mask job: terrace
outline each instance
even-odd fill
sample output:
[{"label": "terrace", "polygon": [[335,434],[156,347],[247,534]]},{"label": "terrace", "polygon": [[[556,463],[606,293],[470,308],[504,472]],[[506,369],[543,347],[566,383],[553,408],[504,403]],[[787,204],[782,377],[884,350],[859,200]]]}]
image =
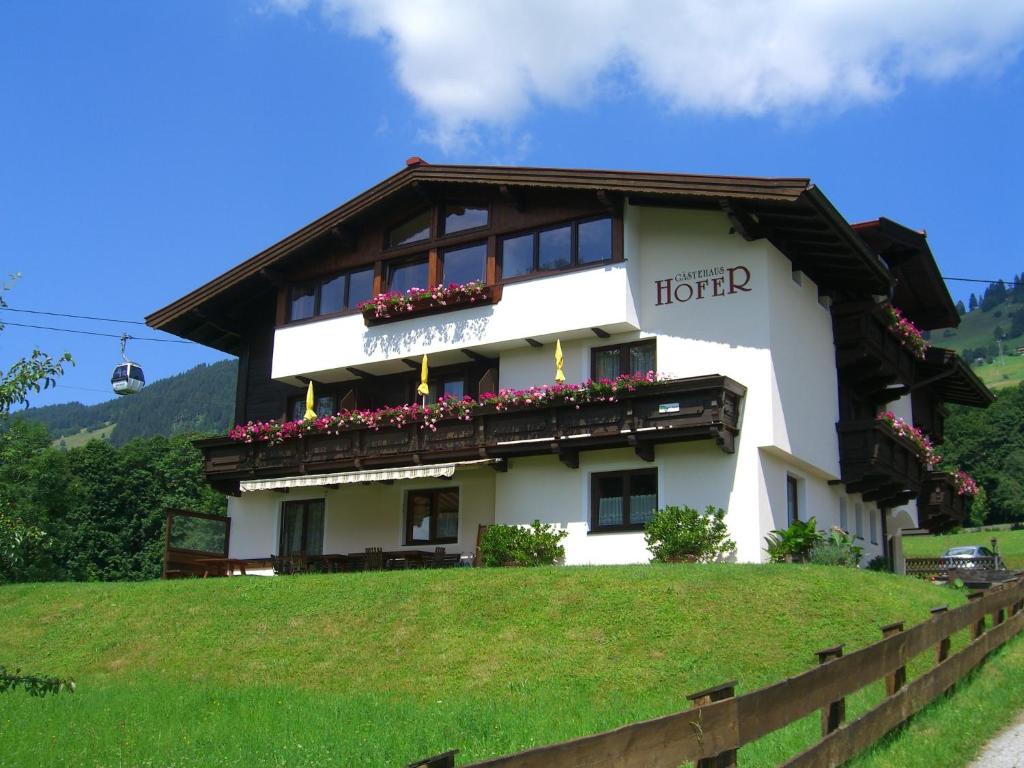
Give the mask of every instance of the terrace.
[{"label": "terrace", "polygon": [[[286,440],[242,442],[225,436],[196,441],[203,453],[206,481],[225,493],[238,494],[241,481],[301,475],[317,475],[486,459],[499,460],[531,455],[556,455],[567,467],[577,468],[580,451],[632,447],[643,460],[653,461],[657,444],[710,439],[725,453],[733,452],[739,429],[741,402],[747,388],[723,375],[659,381],[591,403],[549,398],[542,404],[476,405],[457,418],[441,419],[429,428],[413,420],[401,426],[369,426],[349,423],[327,434],[304,434]],[[495,460],[494,468],[504,470],[508,462]]]}]

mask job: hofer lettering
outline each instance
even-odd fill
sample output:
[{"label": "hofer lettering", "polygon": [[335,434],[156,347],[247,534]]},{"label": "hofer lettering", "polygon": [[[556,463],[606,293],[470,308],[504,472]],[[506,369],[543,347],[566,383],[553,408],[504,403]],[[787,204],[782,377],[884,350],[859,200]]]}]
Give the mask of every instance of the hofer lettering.
[{"label": "hofer lettering", "polygon": [[[674,302],[685,303],[692,299],[699,300],[710,297],[717,297],[752,291],[750,287],[751,273],[745,266],[725,267],[678,274],[671,278],[656,281],[657,305],[670,304]],[[689,279],[699,275],[698,279]]]}]

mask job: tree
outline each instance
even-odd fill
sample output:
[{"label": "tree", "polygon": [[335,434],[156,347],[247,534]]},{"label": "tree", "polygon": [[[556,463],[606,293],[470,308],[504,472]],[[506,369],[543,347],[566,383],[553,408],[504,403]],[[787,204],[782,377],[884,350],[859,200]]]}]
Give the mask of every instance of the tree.
[{"label": "tree", "polygon": [[977,494],[970,503],[969,522],[973,527],[979,527],[984,525],[989,513],[989,506],[988,497],[984,487],[979,487]]},{"label": "tree", "polygon": [[[38,392],[55,384],[56,377],[63,375],[65,363],[74,365],[72,357],[66,352],[56,358],[35,348],[28,358],[22,358],[14,362],[6,372],[0,369],[0,418],[7,417],[12,406],[28,402],[27,398],[30,392]],[[0,307],[7,306],[2,294],[11,288],[7,284],[0,286]],[[16,274],[11,276],[12,282],[18,278]],[[0,332],[5,328],[0,321]]]},{"label": "tree", "polygon": [[977,298],[973,292],[970,294],[968,306],[969,311],[973,311],[977,309],[978,303]]},{"label": "tree", "polygon": [[964,304],[963,300],[958,300],[956,304],[956,310],[961,317],[967,313],[967,309]]}]

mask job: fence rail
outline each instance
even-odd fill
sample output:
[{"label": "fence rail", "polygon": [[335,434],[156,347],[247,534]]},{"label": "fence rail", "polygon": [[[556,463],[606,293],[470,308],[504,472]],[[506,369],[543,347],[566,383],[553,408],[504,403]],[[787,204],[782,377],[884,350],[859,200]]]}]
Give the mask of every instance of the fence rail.
[{"label": "fence rail", "polygon": [[[829,768],[842,764],[873,743],[953,686],[994,650],[1024,629],[1024,578],[969,596],[968,603],[956,609],[936,608],[930,619],[905,630],[902,621],[882,627],[882,640],[844,656],[841,645],[818,652],[819,666],[774,684],[736,697],[733,682],[691,695],[692,709],[620,727],[613,730],[475,763],[468,768],[674,768],[682,763],[696,761],[698,768],[736,766],[736,749],[821,710],[822,739],[782,765],[788,768]],[[874,682],[885,679],[886,699],[858,719],[845,724],[845,698]],[[908,684],[906,674],[908,662],[934,648],[936,665]],[[970,642],[955,654],[950,655],[950,636],[964,628],[970,630]],[[417,761],[413,766],[454,765],[454,752],[437,757],[450,762]]]},{"label": "fence rail", "polygon": [[991,571],[999,570],[1003,564],[999,556],[979,556],[970,558],[960,557],[906,558],[906,574],[926,578],[952,571],[972,569]]}]

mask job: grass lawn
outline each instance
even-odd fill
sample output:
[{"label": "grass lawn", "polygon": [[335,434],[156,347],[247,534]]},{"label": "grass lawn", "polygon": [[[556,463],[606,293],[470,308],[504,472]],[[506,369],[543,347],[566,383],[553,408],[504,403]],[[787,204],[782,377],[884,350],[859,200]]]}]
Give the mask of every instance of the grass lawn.
[{"label": "grass lawn", "polygon": [[1024,380],[1024,356],[1010,355],[1004,355],[997,358],[991,363],[980,365],[972,365],[972,369],[989,388],[996,389],[1004,387],[1017,386]]},{"label": "grass lawn", "polygon": [[[878,625],[898,620],[917,624],[938,603],[961,604],[962,593],[904,577],[827,567],[716,565],[425,571],[110,584],[9,585],[0,588],[0,665],[76,679],[78,692],[36,700],[19,692],[0,694],[0,766],[397,766],[451,748],[460,748],[459,764],[601,730],[686,708],[685,694],[734,678],[745,692],[813,666],[815,650],[843,642],[848,651],[879,639]],[[818,738],[818,714],[741,750],[741,766],[772,766]],[[848,700],[851,719],[882,696],[880,683]],[[932,663],[928,653],[909,669],[912,677]],[[965,741],[977,747],[988,734],[979,727]]]},{"label": "grass lawn", "polygon": [[904,537],[903,542],[904,555],[911,557],[940,557],[949,547],[975,544],[989,546],[992,538],[998,539],[998,550],[1009,568],[1014,569],[1024,569],[1024,530],[1011,531],[1010,530],[959,533],[947,535],[921,536]]}]

